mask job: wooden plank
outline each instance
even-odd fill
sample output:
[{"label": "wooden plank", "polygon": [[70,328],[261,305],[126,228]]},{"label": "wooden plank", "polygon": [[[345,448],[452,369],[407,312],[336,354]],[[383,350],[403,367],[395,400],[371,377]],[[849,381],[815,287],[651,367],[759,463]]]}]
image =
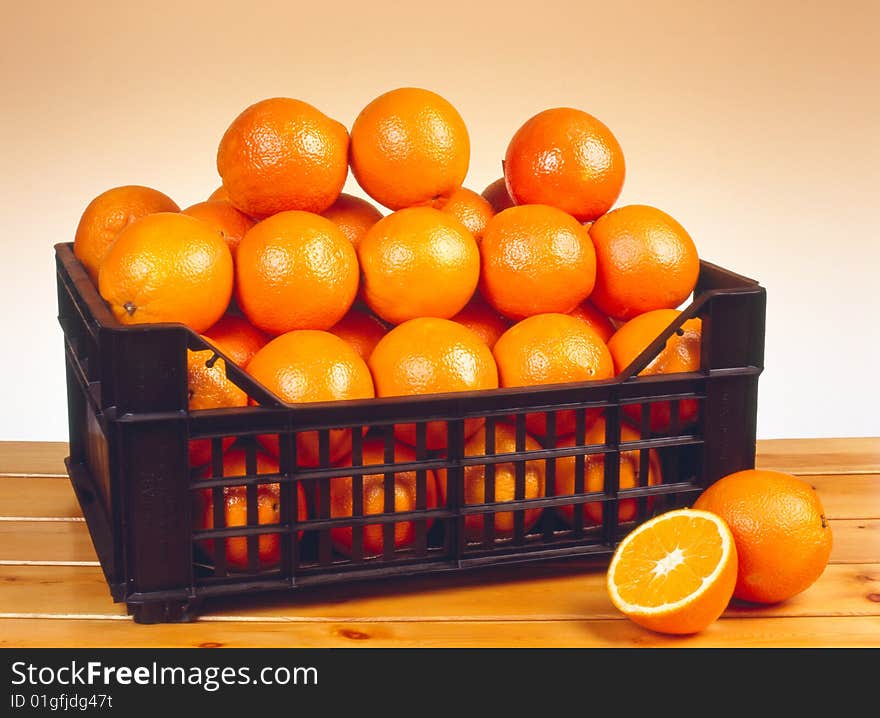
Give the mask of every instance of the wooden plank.
[{"label": "wooden plank", "polygon": [[[880,473],[880,437],[865,438],[793,439],[774,439],[757,441],[757,466],[802,474],[861,473]],[[67,442],[0,442],[0,475],[21,475],[66,476],[63,460],[68,454]]]},{"label": "wooden plank", "polygon": [[82,519],[82,514],[72,487],[69,481],[53,477],[0,477],[0,518],[17,517],[30,517],[71,519],[72,518]]},{"label": "wooden plank", "polygon": [[827,518],[831,519],[880,518],[880,474],[864,474],[826,475],[810,475],[801,477],[815,488],[820,498]]},{"label": "wooden plank", "polygon": [[86,620],[0,619],[0,648],[36,647],[254,647],[498,647],[502,648],[537,647],[880,647],[880,618],[873,616],[752,619],[748,618],[723,619],[715,622],[704,631],[693,636],[667,636],[650,632],[627,620],[595,620],[472,622],[303,623],[280,630],[276,623],[254,622],[200,622],[188,624],[134,625],[127,617],[112,621]]},{"label": "wooden plank", "polygon": [[[21,520],[0,521],[0,562],[6,563],[44,561],[59,562],[96,562],[96,556],[85,522],[64,522]],[[831,519],[834,542],[831,558],[831,563],[868,563],[880,561],[880,519]],[[535,565],[525,568],[499,568],[513,577],[522,574],[534,575]]]},{"label": "wooden plank", "polygon": [[[623,619],[608,599],[602,570],[579,565],[562,572],[560,568],[526,580],[504,580],[487,572],[465,578],[456,576],[450,582],[425,578],[402,579],[391,591],[387,584],[362,584],[341,588],[325,587],[297,592],[256,595],[207,601],[199,615],[209,620],[302,622],[321,621],[422,621]],[[49,616],[89,616],[113,619],[126,615],[125,605],[113,602],[99,567],[41,566],[0,566],[0,617]],[[814,585],[789,601],[762,607],[734,601],[725,614],[730,617],[751,617],[880,615],[880,563],[830,565]]]},{"label": "wooden plank", "polygon": [[5,441],[0,443],[0,476],[67,476],[63,461],[68,455],[68,442],[39,442]]},{"label": "wooden plank", "polygon": [[880,473],[880,437],[865,438],[779,439],[758,441],[756,464],[759,468],[772,469],[803,475],[816,474],[849,473]]},{"label": "wooden plank", "polygon": [[20,520],[16,521],[0,521],[0,561],[7,563],[12,562],[96,562],[97,558],[86,524],[82,522],[55,522]]}]

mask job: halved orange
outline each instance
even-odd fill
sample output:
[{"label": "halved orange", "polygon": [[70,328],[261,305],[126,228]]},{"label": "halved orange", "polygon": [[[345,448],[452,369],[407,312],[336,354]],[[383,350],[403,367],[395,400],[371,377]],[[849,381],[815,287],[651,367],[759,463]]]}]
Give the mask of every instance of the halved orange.
[{"label": "halved orange", "polygon": [[661,633],[688,634],[702,631],[721,615],[731,600],[737,576],[737,556],[733,536],[727,524],[715,514],[694,509],[678,509],[665,512],[645,522],[628,534],[616,549],[607,572],[607,589],[613,604],[625,615],[639,625]]}]

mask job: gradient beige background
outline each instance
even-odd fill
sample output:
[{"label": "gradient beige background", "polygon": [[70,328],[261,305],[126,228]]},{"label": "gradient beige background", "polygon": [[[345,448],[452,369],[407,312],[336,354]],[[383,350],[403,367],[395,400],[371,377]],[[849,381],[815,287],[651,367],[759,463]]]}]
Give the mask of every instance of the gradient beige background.
[{"label": "gradient beige background", "polygon": [[[359,109],[375,96],[397,86],[418,85],[440,92],[458,107],[470,129],[473,151],[467,185],[479,191],[500,175],[500,161],[510,135],[533,113],[552,106],[576,106],[601,118],[616,134],[625,152],[629,173],[619,204],[649,203],[671,213],[691,232],[703,257],[757,279],[768,289],[766,370],[760,382],[759,431],[761,438],[880,435],[878,291],[880,167],[880,2],[697,2],[483,2],[454,0],[442,2],[192,2],[4,2],[0,40],[3,92],[0,139],[2,220],[0,277],[3,323],[0,371],[4,384],[0,439],[63,440],[67,438],[62,336],[57,324],[52,244],[71,240],[82,209],[96,194],[115,185],[135,183],[161,188],[183,207],[204,199],[219,183],[214,163],[217,144],[228,123],[247,105],[264,97],[284,95],[303,99],[350,126]],[[347,190],[360,194],[350,177]]]}]

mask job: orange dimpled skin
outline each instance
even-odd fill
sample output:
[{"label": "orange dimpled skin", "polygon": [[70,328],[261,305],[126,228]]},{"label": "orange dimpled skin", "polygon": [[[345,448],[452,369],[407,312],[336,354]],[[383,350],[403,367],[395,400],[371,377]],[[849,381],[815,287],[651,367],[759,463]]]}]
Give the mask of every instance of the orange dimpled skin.
[{"label": "orange dimpled skin", "polygon": [[272,338],[249,323],[246,319],[226,313],[220,320],[204,333],[206,339],[217,346],[239,366],[244,367],[255,354]]},{"label": "orange dimpled skin", "polygon": [[[416,511],[417,507],[417,471],[404,471],[393,473],[394,512]],[[332,518],[353,516],[353,477],[338,477],[330,479],[330,514]],[[385,473],[363,474],[363,515],[385,513]],[[382,555],[384,548],[384,537],[383,524],[366,524],[363,531],[363,551],[365,556]],[[415,540],[415,523],[411,521],[394,522],[393,549],[403,549],[412,545]],[[368,440],[362,444],[362,465],[385,464],[385,449],[383,440]],[[345,555],[351,555],[353,542],[353,529],[349,527],[331,528],[331,539],[336,550]],[[434,473],[427,469],[425,476],[424,509],[430,510],[437,507],[437,488]],[[393,447],[394,463],[409,463],[417,460],[415,452],[406,445],[396,443]],[[353,457],[349,456],[337,465],[351,466]],[[433,522],[428,518],[425,522],[426,532]]]},{"label": "orange dimpled skin", "polygon": [[382,218],[382,213],[374,206],[365,200],[349,194],[342,193],[332,205],[322,213],[322,216],[333,221],[348,238],[356,249],[367,230]]},{"label": "orange dimpled skin", "polygon": [[784,601],[805,590],[818,580],[829,562],[833,541],[831,528],[815,489],[804,480],[783,472],[750,469],[726,475],[707,488],[696,500],[694,507],[718,515],[730,527],[736,544],[739,567],[734,596],[742,600],[765,604]]},{"label": "orange dimpled skin", "polygon": [[[584,455],[584,478],[583,491],[588,493],[605,491],[605,453]],[[618,489],[630,489],[639,486],[640,454],[639,450],[620,451]],[[555,489],[557,495],[574,495],[576,487],[577,460],[574,456],[557,459],[556,464]],[[584,504],[583,515],[584,525],[597,525],[603,523],[605,502],[596,501]],[[647,478],[643,485],[653,486],[662,483],[662,474],[659,456],[655,450],[649,450]],[[586,433],[583,446],[606,443],[606,424],[604,418],[599,418]],[[618,522],[627,522],[636,519],[638,504],[637,499],[625,498],[618,501]],[[620,442],[639,441],[641,433],[623,423],[620,432]],[[575,518],[575,505],[562,505],[557,509],[569,525],[573,525]],[[572,435],[555,442],[556,448],[577,446],[576,437]],[[649,496],[647,500],[648,512],[653,502]]]},{"label": "orange dimpled skin", "polygon": [[291,211],[280,213],[258,223],[242,238],[236,257],[236,288],[238,304],[251,323],[269,334],[276,335],[296,329],[329,329],[343,317],[352,305],[358,290],[358,260],[350,241],[332,221],[308,212]]},{"label": "orange dimpled skin", "polygon": [[[498,374],[492,352],[483,340],[471,330],[453,321],[436,318],[416,318],[408,321],[392,329],[376,346],[368,361],[376,385],[376,395],[380,397],[417,395],[498,388]],[[446,426],[443,421],[427,423],[427,449],[443,448],[446,444]],[[396,427],[397,438],[411,445],[416,444],[416,427],[412,424],[401,424]],[[481,421],[469,420],[465,422],[465,432],[468,436],[478,429]]]},{"label": "orange dimpled skin", "polygon": [[585,322],[607,343],[615,332],[615,328],[610,319],[596,308],[590,301],[586,300],[572,310],[568,314]]},{"label": "orange dimpled skin", "polygon": [[358,256],[362,273],[364,299],[373,311],[386,321],[396,324],[418,317],[450,318],[460,311],[472,297],[480,276],[480,252],[473,235],[454,217],[429,207],[414,207],[397,211],[385,217],[368,230],[358,247]]},{"label": "orange dimpled skin", "polygon": [[208,223],[218,231],[229,246],[234,258],[239,244],[243,236],[256,222],[236,208],[230,202],[223,200],[213,200],[195,204],[183,210],[183,214],[200,219]]},{"label": "orange dimpled skin", "polygon": [[467,327],[479,335],[491,349],[499,337],[512,325],[511,321],[501,315],[483,299],[480,294],[476,293],[469,303],[457,314],[451,320]]},{"label": "orange dimpled skin", "polygon": [[345,340],[356,350],[361,357],[367,360],[376,345],[388,331],[386,325],[379,319],[369,312],[361,309],[352,308],[340,321],[329,330],[333,334]]},{"label": "orange dimpled skin", "polygon": [[[290,404],[372,398],[375,394],[370,370],[355,349],[342,339],[326,331],[300,330],[286,333],[274,339],[256,353],[247,366],[247,372],[265,387],[283,401]],[[316,466],[320,461],[318,432],[302,432],[297,435],[297,463],[303,466]],[[330,430],[330,461],[336,461],[351,450],[351,432],[346,429]],[[276,456],[279,452],[277,436],[260,437],[264,447]]]},{"label": "orange dimpled skin", "polygon": [[515,134],[507,148],[504,165],[504,173],[508,191],[516,204],[545,204],[559,208],[581,221],[592,221],[609,210],[620,195],[625,177],[625,164],[622,149],[612,132],[598,119],[581,110],[569,108],[553,108],[539,113],[527,121]]},{"label": "orange dimpled skin", "polygon": [[462,185],[468,170],[470,155],[470,142],[467,129],[459,113],[446,99],[428,90],[417,88],[399,88],[377,97],[363,109],[353,123],[351,134],[351,169],[358,183],[374,200],[393,210],[429,203],[450,195]]},{"label": "orange dimpled skin", "polygon": [[118,321],[124,324],[180,322],[200,334],[212,326],[226,311],[232,294],[233,280],[233,260],[229,248],[218,232],[205,222],[179,213],[156,213],[144,217],[127,226],[119,235],[102,263],[99,275],[99,290]]},{"label": "orange dimpled skin", "polygon": [[[613,360],[607,346],[592,329],[579,319],[563,314],[550,313],[537,315],[524,319],[506,331],[497,341],[493,350],[502,387],[516,387],[602,380],[614,376]],[[575,411],[561,411],[556,414],[556,435],[561,436],[575,431]],[[526,425],[530,433],[541,436],[547,432],[546,416],[540,413],[527,415]],[[599,409],[587,412],[589,424],[599,416]]]},{"label": "orange dimpled skin", "polygon": [[88,204],[81,217],[75,235],[73,253],[85,267],[93,281],[97,284],[100,265],[119,233],[127,226],[141,217],[158,212],[179,212],[179,206],[166,195],[152,188],[136,185],[127,185],[110,189],[97,196]]},{"label": "orange dimpled skin", "polygon": [[[619,374],[631,364],[680,314],[676,309],[650,311],[635,317],[619,327],[608,342],[608,347],[614,360],[615,372]],[[702,322],[698,317],[684,322],[678,331],[669,338],[664,346],[639,374],[641,376],[699,371],[701,358],[701,334]],[[649,424],[652,430],[664,432],[670,428],[672,407],[670,402],[651,402]],[[679,421],[682,426],[688,426],[698,417],[698,401],[687,399],[679,402]],[[625,414],[637,424],[641,425],[641,404],[626,404],[622,407]]]},{"label": "orange dimpled skin", "polygon": [[344,125],[330,118],[308,103],[293,98],[271,98],[256,103],[245,109],[230,125],[220,141],[217,156],[217,167],[231,203],[251,217],[262,218],[287,210],[300,210],[319,213],[330,207],[340,194],[347,176],[349,136]]},{"label": "orange dimpled skin", "polygon": [[442,199],[434,203],[435,208],[454,216],[468,229],[478,242],[481,240],[489,221],[495,213],[491,205],[485,198],[469,189],[462,187],[454,192],[450,197]]},{"label": "orange dimpled skin", "polygon": [[507,317],[516,320],[542,313],[569,312],[588,297],[593,289],[596,273],[596,258],[594,248],[587,229],[565,212],[545,205],[523,205],[504,210],[490,220],[480,245],[481,264],[480,291],[489,303]]},{"label": "orange dimpled skin", "polygon": [[673,218],[661,210],[645,205],[629,205],[614,210],[596,220],[588,230],[595,246],[597,261],[596,287],[590,299],[602,311],[614,319],[625,320],[654,309],[674,309],[687,299],[694,289],[699,275],[699,258],[695,244],[685,229]]}]

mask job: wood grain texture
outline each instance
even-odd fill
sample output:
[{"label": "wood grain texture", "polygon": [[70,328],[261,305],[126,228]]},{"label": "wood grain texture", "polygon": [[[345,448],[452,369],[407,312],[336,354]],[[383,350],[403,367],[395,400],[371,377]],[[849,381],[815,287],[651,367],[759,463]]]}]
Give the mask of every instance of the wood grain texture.
[{"label": "wood grain texture", "polygon": [[815,647],[819,641],[825,647],[877,647],[880,643],[880,616],[817,617],[753,618],[720,619],[698,635],[677,637],[651,633],[626,620],[500,621],[475,621],[461,622],[439,621],[370,623],[344,622],[285,624],[258,622],[210,622],[134,626],[128,617],[110,621],[51,619],[0,619],[0,648],[77,646],[82,647],[301,647],[410,647],[414,648],[481,647],[515,648],[540,647],[757,647]]},{"label": "wood grain texture", "polygon": [[799,474],[818,490],[834,533],[832,560],[819,580],[806,591],[779,605],[756,606],[734,601],[720,620],[698,636],[676,638],[650,633],[629,622],[611,606],[604,585],[604,561],[569,560],[522,567],[498,567],[457,575],[430,576],[207,601],[196,623],[153,626],[134,625],[123,605],[112,601],[62,463],[67,446],[0,442],[0,647],[99,646],[624,646],[880,647],[880,439],[790,440],[759,443],[758,465]]},{"label": "wood grain texture", "polygon": [[[476,574],[465,580],[458,576],[449,581],[423,578],[403,579],[395,587],[390,601],[388,588],[374,584],[353,585],[341,591],[328,587],[296,593],[281,593],[207,601],[200,615],[203,620],[299,622],[330,621],[376,621],[571,620],[590,619],[625,620],[609,601],[602,572],[580,562],[563,570],[558,567],[520,581]],[[125,605],[113,603],[99,567],[45,566],[0,566],[0,617],[42,615],[92,616],[112,621],[126,615]],[[838,616],[880,615],[880,563],[831,565],[816,584],[786,602],[764,607],[734,601],[725,615],[731,617]]]}]

